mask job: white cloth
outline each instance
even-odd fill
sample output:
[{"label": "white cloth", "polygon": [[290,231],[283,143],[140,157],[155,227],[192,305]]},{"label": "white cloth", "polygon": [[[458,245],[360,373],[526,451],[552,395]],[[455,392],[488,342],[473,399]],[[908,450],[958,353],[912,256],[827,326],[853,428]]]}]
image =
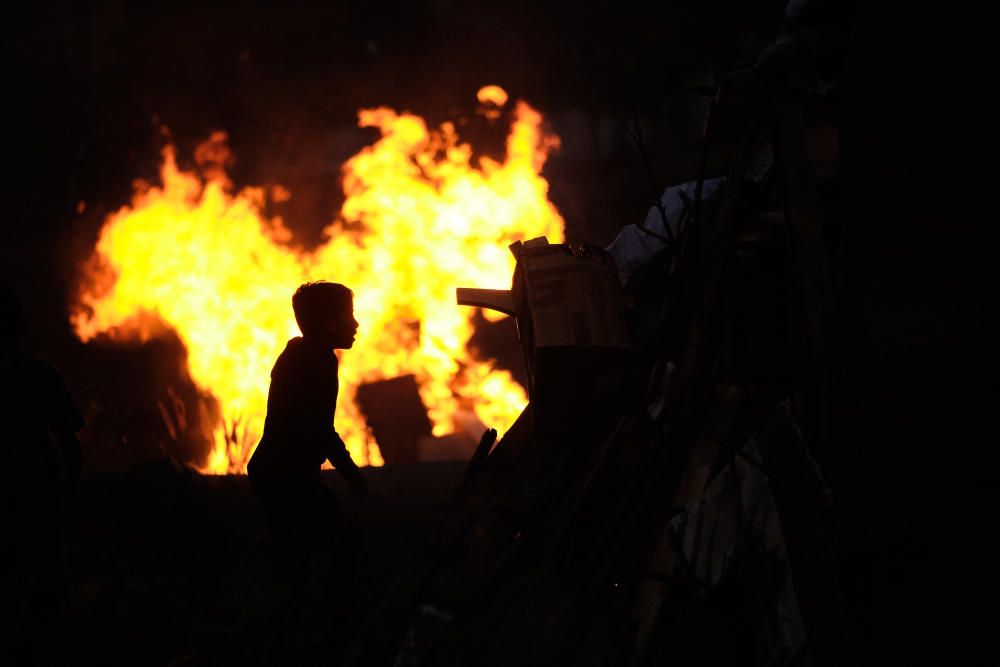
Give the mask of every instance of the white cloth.
[{"label": "white cloth", "polygon": [[[645,228],[653,232],[655,236],[644,231],[634,224],[625,226],[607,249],[615,260],[623,282],[630,273],[666,247],[666,243],[658,237],[668,237],[660,211],[654,206],[649,210],[644,223]],[[661,202],[669,221],[671,233],[676,236],[680,219],[685,206],[681,192],[693,203],[696,194],[697,182],[693,181],[683,184],[666,188],[661,197]],[[702,200],[709,198],[725,183],[725,178],[717,178],[704,181],[702,192]]]}]

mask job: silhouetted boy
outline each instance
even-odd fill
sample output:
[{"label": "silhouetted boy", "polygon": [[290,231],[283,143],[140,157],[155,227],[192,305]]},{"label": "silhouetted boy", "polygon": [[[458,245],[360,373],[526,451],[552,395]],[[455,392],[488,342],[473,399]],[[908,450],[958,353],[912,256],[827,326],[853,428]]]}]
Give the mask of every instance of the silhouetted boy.
[{"label": "silhouetted boy", "polygon": [[277,548],[307,552],[330,545],[335,538],[339,519],[338,502],[320,477],[320,466],[328,459],[348,483],[353,494],[367,496],[367,485],[334,427],[334,417],[338,392],[338,360],[333,350],[352,348],[358,325],[353,313],[353,293],[343,285],[325,282],[303,284],[293,295],[292,304],[296,320],[303,336],[291,339],[273,367],[263,436],[247,467],[252,487],[265,506],[274,543]]},{"label": "silhouetted boy", "polygon": [[39,633],[49,632],[57,610],[62,574],[62,557],[60,528],[63,500],[74,496],[82,464],[81,448],[75,433],[85,424],[61,377],[53,367],[18,350],[23,326],[22,304],[10,288],[0,285],[0,578],[4,617],[15,621],[12,625],[4,623],[4,630],[13,630],[21,646],[12,650],[46,651],[45,640]]},{"label": "silhouetted boy", "polygon": [[[353,315],[353,293],[343,285],[324,282],[302,284],[292,297],[293,312],[303,336],[291,339],[273,367],[263,436],[247,467],[252,488],[265,508],[274,549],[275,581],[277,588],[275,632],[266,661],[278,664],[302,661],[302,651],[315,650],[317,622],[321,623],[323,641],[343,646],[359,619],[355,579],[358,540],[341,517],[338,500],[321,479],[320,467],[328,459],[346,480],[353,495],[367,496],[367,485],[333,425],[338,391],[338,360],[333,350],[352,348],[358,324]],[[307,609],[317,603],[330,614],[325,622]]]}]

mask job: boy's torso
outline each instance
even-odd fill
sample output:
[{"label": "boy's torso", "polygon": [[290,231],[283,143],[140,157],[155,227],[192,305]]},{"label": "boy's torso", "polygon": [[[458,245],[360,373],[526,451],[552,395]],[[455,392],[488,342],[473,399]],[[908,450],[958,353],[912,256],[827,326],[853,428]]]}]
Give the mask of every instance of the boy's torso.
[{"label": "boy's torso", "polygon": [[338,392],[337,359],[332,350],[314,346],[302,338],[293,338],[279,357],[272,370],[268,401],[268,407],[263,436],[248,466],[251,482],[255,488],[295,485],[315,477],[324,459],[323,439],[333,432],[333,422]]}]

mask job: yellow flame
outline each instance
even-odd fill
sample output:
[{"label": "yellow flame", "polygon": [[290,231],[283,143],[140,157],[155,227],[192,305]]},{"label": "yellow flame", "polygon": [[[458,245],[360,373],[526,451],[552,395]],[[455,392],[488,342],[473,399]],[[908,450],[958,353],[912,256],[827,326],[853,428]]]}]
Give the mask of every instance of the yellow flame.
[{"label": "yellow flame", "polygon": [[382,465],[381,456],[353,399],[360,384],[414,373],[436,435],[491,426],[502,430],[511,424],[528,400],[510,374],[474,357],[466,347],[473,330],[471,309],[455,306],[456,286],[506,288],[515,263],[506,248],[511,242],[544,235],[561,241],[564,221],[547,198],[548,185],[539,172],[559,139],[541,130],[542,115],[520,101],[507,140],[507,156],[502,163],[484,158],[474,164],[471,146],[461,143],[450,122],[431,130],[420,117],[383,108],[359,111],[359,125],[378,128],[382,138],[350,159],[341,169],[346,200],[338,218],[326,230],[326,242],[309,253],[285,245],[291,237],[279,218],[268,220],[260,213],[266,196],[260,187],[233,192],[225,170],[224,136],[215,135],[200,174],[179,169],[173,146],[164,147],[160,187],[139,184],[130,204],[107,218],[88,267],[72,322],[78,336],[85,341],[101,334],[122,338],[151,337],[164,325],[174,329],[187,348],[190,375],[201,390],[212,394],[220,404],[223,422],[216,426],[214,448],[203,467],[207,472],[242,472],[262,429],[271,366],[288,338],[298,335],[289,297],[303,281],[322,279],[343,283],[355,290],[355,313],[360,326],[354,349],[342,354],[336,426],[359,464]]},{"label": "yellow flame", "polygon": [[508,100],[508,95],[504,89],[495,85],[489,85],[481,88],[477,93],[477,99],[482,104],[490,103],[500,107],[504,106]]}]

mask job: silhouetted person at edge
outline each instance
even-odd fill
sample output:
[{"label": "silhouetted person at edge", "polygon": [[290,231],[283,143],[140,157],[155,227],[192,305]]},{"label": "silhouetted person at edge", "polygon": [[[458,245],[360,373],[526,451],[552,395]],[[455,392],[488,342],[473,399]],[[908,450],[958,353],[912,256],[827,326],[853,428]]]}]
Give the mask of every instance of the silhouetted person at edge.
[{"label": "silhouetted person at edge", "polygon": [[358,325],[353,313],[353,293],[341,284],[317,282],[301,285],[292,297],[293,312],[303,336],[290,339],[273,367],[263,436],[247,467],[252,489],[265,508],[276,558],[277,574],[283,593],[284,618],[280,619],[275,651],[288,651],[302,610],[302,596],[315,594],[306,583],[317,564],[309,562],[318,556],[328,571],[327,592],[337,606],[331,609],[334,622],[349,626],[352,619],[343,618],[353,597],[355,544],[346,528],[337,499],[320,477],[320,467],[327,459],[347,481],[352,493],[363,498],[367,496],[367,485],[333,425],[338,391],[338,360],[333,350],[352,348]]},{"label": "silhouetted person at edge", "polygon": [[61,521],[64,505],[73,502],[82,464],[81,448],[76,433],[85,423],[59,374],[52,366],[18,351],[23,326],[23,309],[20,301],[10,288],[0,285],[0,576],[4,635],[9,632],[13,636],[1,638],[3,655],[14,656],[13,664],[43,664],[54,657],[60,596],[64,582]]}]

